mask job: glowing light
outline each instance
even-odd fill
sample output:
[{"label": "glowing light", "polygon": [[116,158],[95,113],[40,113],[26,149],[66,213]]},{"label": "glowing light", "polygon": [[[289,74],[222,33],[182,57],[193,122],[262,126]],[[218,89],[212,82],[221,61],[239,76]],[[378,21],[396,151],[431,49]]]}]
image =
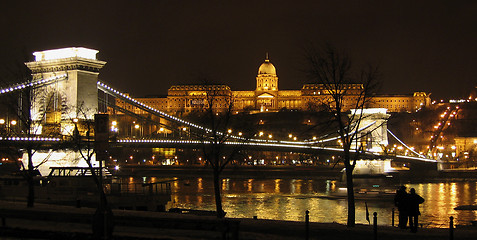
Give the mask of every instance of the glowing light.
[{"label": "glowing light", "polygon": [[17,121],[16,120],[12,120],[11,123],[11,125],[15,126],[17,123]]},{"label": "glowing light", "polygon": [[41,61],[52,60],[77,57],[96,60],[96,55],[99,51],[93,49],[89,49],[81,47],[72,47],[70,48],[66,48],[50,50],[35,52],[33,54],[35,57],[35,61]]},{"label": "glowing light", "polygon": [[0,124],[5,124],[5,119],[0,119]]}]

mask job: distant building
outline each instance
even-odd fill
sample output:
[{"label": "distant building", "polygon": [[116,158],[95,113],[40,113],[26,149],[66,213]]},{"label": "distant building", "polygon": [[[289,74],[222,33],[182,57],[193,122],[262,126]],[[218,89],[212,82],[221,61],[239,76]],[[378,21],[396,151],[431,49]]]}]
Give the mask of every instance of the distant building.
[{"label": "distant building", "polygon": [[[304,84],[300,90],[279,90],[278,85],[278,78],[275,67],[266,56],[265,61],[260,65],[256,79],[256,89],[251,91],[232,91],[228,85],[174,85],[169,88],[167,96],[163,97],[137,98],[136,99],[150,106],[162,111],[172,114],[186,114],[195,111],[201,111],[207,104],[207,93],[214,92],[217,100],[214,104],[214,108],[219,111],[227,106],[226,102],[232,95],[234,103],[234,111],[240,112],[245,111],[256,112],[277,111],[282,109],[297,110],[314,110],[319,109],[321,104],[329,104],[331,97],[323,84]],[[430,106],[431,103],[430,94],[423,92],[417,92],[407,95],[377,95],[372,98],[367,107],[372,108],[386,108],[390,112],[408,112],[415,111],[422,107]],[[349,94],[345,99],[343,111],[353,108],[357,95],[362,89],[362,84],[346,84],[346,89]],[[122,102],[117,102],[120,107]]]}]

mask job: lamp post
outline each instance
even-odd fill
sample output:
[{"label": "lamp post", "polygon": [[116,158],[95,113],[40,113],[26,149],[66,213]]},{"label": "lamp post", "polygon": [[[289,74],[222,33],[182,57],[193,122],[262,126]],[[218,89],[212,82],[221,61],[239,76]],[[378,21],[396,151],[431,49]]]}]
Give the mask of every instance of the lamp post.
[{"label": "lamp post", "polygon": [[137,138],[137,137],[141,136],[141,127],[138,123],[134,122],[133,121],[131,136],[132,134],[133,138]]},{"label": "lamp post", "polygon": [[5,119],[0,119],[0,134],[4,134],[5,132],[4,133],[5,129]]},{"label": "lamp post", "polygon": [[15,120],[11,120],[10,123],[10,128],[9,126],[10,132],[14,132],[15,129],[14,129],[17,124],[17,121]]}]

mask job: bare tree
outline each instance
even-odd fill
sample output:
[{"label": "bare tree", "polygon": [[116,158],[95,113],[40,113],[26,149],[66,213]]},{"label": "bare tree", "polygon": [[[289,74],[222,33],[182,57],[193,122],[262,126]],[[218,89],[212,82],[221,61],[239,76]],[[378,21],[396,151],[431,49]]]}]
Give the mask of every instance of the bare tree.
[{"label": "bare tree", "polygon": [[[356,143],[359,137],[357,129],[363,117],[363,110],[371,98],[373,91],[377,89],[379,76],[377,68],[369,66],[355,72],[352,66],[352,62],[348,55],[339,51],[334,47],[329,44],[321,48],[310,47],[306,52],[306,58],[309,64],[309,76],[315,83],[320,85],[326,92],[322,100],[326,103],[321,105],[327,107],[334,117],[334,121],[343,147],[342,160],[346,169],[346,183],[347,189],[348,211],[347,226],[351,227],[355,226],[355,203],[353,183],[353,171],[360,154],[360,145]],[[350,108],[355,110],[349,113]]]},{"label": "bare tree", "polygon": [[[225,215],[222,205],[221,190],[221,174],[224,169],[238,154],[251,131],[250,128],[241,132],[232,129],[234,125],[232,120],[234,101],[233,96],[229,88],[224,85],[205,85],[205,91],[206,95],[204,101],[202,119],[206,127],[199,135],[202,145],[202,150],[205,161],[209,164],[212,169],[213,175],[214,190],[217,218],[223,218]],[[233,142],[236,144],[227,144],[227,142]]]},{"label": "bare tree", "polygon": [[[86,162],[99,195],[99,206],[95,213],[92,226],[93,228],[93,234],[97,237],[103,239],[110,239],[113,231],[113,223],[112,225],[113,214],[109,204],[108,203],[105,191],[103,185],[103,176],[102,174],[103,170],[101,164],[99,168],[95,168],[93,164],[93,157],[96,153],[96,160],[100,162],[105,159],[98,159],[101,154],[97,154],[100,149],[97,149],[98,132],[97,125],[98,127],[97,119],[92,119],[88,118],[89,114],[93,110],[84,108],[81,102],[78,107],[73,110],[76,112],[76,117],[70,120],[74,126],[74,130],[70,133],[73,144],[74,150],[78,152],[83,160]],[[106,126],[108,132],[110,126]],[[108,141],[108,138],[103,140]]]},{"label": "bare tree", "polygon": [[[35,121],[31,114],[31,108],[36,99],[42,97],[44,111],[36,117],[36,121],[47,121],[48,113],[54,104],[54,95],[46,95],[45,91],[41,96],[33,94],[34,87],[26,87],[3,95],[1,101],[4,106],[5,110],[16,122],[15,127],[10,127],[9,131],[4,134],[17,137],[26,137],[30,138],[39,135],[38,128],[34,127]],[[27,207],[34,207],[35,195],[35,182],[34,177],[38,174],[37,167],[47,161],[45,158],[39,165],[34,166],[33,156],[37,149],[41,147],[42,143],[38,142],[27,141],[23,147],[23,151],[27,158],[27,168],[21,163],[22,174],[26,181],[28,186],[27,203]],[[16,66],[10,67],[5,67],[1,69],[2,75],[1,84],[5,86],[21,83],[26,83],[32,81],[30,70],[21,63]],[[58,137],[57,131],[52,128],[43,130],[42,136],[47,137]]]}]

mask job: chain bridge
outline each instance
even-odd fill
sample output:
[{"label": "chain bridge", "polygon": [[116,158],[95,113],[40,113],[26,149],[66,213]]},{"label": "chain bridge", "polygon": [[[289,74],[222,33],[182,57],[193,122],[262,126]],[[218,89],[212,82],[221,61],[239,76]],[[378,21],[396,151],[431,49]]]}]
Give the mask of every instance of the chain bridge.
[{"label": "chain bridge", "polygon": [[[14,97],[23,103],[15,111],[19,115],[3,121],[0,140],[4,146],[20,147],[33,146],[37,151],[34,158],[37,165],[42,165],[47,158],[49,163],[43,166],[78,166],[82,164],[78,152],[69,150],[76,134],[86,139],[83,148],[87,145],[91,138],[84,137],[93,133],[98,124],[94,122],[95,116],[107,115],[106,129],[108,137],[108,145],[112,148],[168,148],[199,149],[205,144],[211,144],[202,137],[215,130],[207,128],[204,124],[192,122],[156,109],[116,89],[98,78],[99,72],[106,62],[96,59],[97,50],[82,48],[65,48],[34,53],[35,61],[25,63],[32,72],[32,81],[14,84],[0,89],[0,96]],[[359,126],[351,126],[359,135],[367,139],[365,150],[361,146],[361,140],[355,141],[352,148],[360,150],[362,159],[384,159],[403,162],[437,164],[437,160],[427,158],[410,148],[387,129],[387,118],[386,109],[363,109],[361,113],[365,116]],[[281,140],[261,137],[257,134],[250,137],[243,136],[237,128],[232,132],[217,132],[228,137],[224,145],[231,148],[238,146],[245,150],[322,154],[338,154],[344,150],[338,145],[339,139],[337,132],[334,136],[328,135],[299,141]],[[384,146],[388,145],[388,136],[393,137],[410,151],[408,155],[398,155],[386,152]],[[28,116],[29,121],[22,121],[20,116]]]}]

